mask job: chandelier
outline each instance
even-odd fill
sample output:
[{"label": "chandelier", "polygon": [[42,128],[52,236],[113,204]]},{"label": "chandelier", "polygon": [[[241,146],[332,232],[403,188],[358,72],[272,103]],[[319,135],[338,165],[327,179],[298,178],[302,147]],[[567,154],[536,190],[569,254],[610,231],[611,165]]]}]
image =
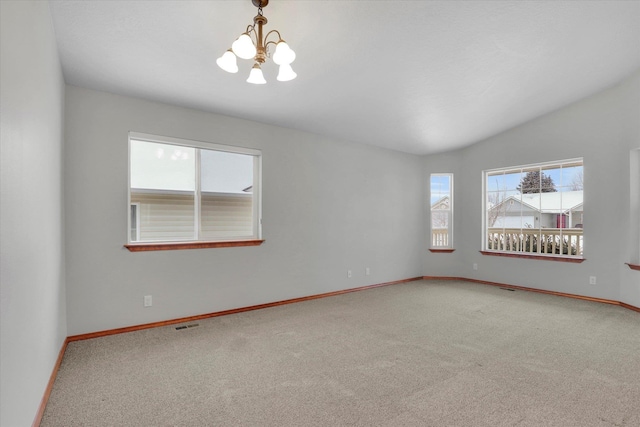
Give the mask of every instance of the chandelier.
[{"label": "chandelier", "polygon": [[[261,67],[269,56],[279,66],[278,81],[287,81],[295,79],[297,75],[293,70],[290,64],[295,60],[295,53],[282,38],[278,30],[271,30],[263,38],[263,26],[267,24],[267,19],[263,15],[262,8],[268,5],[269,0],[252,0],[253,5],[258,8],[258,13],[254,18],[254,25],[248,25],[246,31],[239,36],[233,43],[231,48],[226,51],[216,62],[222,70],[232,73],[238,72],[236,57],[244,59],[253,59],[254,63],[246,82],[256,84],[266,84]],[[271,56],[270,49],[275,44],[275,50]],[[275,36],[268,40],[271,35],[277,35],[277,42]]]}]

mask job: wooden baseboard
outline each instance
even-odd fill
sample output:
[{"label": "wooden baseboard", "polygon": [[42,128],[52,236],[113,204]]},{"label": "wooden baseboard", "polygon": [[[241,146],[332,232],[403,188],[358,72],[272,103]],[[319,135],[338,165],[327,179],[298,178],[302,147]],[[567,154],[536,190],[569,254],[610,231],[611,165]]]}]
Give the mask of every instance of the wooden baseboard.
[{"label": "wooden baseboard", "polygon": [[378,287],[400,284],[424,279],[421,276],[412,278],[370,285],[354,288],[336,291],[291,299],[256,305],[192,316],[126,327],[70,336],[67,338],[69,342],[89,339],[146,329],[196,321],[209,318],[217,317],[249,311],[289,304],[333,296],[370,289]]},{"label": "wooden baseboard", "polygon": [[56,378],[63,359],[64,354],[66,350],[69,340],[70,339],[66,338],[63,343],[46,388],[37,413],[31,427],[37,427],[40,425],[49,398]]},{"label": "wooden baseboard", "polygon": [[640,308],[634,306],[629,304],[614,300],[572,294],[546,290],[501,283],[461,277],[439,276],[423,276],[423,280],[456,280],[488,285],[511,289],[540,293],[589,301],[613,305],[617,305],[640,313]]},{"label": "wooden baseboard", "polygon": [[640,313],[640,308],[626,303],[620,302],[619,305],[630,310],[635,311]]}]

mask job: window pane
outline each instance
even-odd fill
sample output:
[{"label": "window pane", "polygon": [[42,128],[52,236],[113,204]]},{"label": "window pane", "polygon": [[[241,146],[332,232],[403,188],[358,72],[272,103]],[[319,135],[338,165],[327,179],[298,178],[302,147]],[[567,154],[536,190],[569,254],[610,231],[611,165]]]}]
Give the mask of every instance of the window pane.
[{"label": "window pane", "polygon": [[131,163],[131,188],[185,191],[195,191],[195,148],[141,141],[131,140],[131,151],[130,155]]},{"label": "window pane", "polygon": [[486,187],[487,191],[498,191],[506,189],[506,182],[504,177],[504,173],[500,172],[501,173],[488,174],[486,181]]},{"label": "window pane", "polygon": [[208,150],[201,150],[201,191],[208,192],[244,194],[251,191],[253,183],[254,156],[242,154]]},{"label": "window pane", "polygon": [[511,195],[518,193],[517,189],[520,182],[522,176],[521,171],[512,171],[504,174],[503,182],[503,186],[498,190],[503,190],[507,191]]},{"label": "window pane", "polygon": [[498,218],[504,218],[507,211],[511,212],[512,209],[515,209],[512,202],[513,198],[507,190],[501,190],[497,191],[491,191],[487,192],[486,206],[487,210],[487,225],[490,227],[504,227],[504,221]]},{"label": "window pane", "polygon": [[432,174],[430,178],[430,196],[431,218],[431,247],[436,247],[449,248],[452,244],[452,231],[453,227],[452,220],[452,175],[448,174]]},{"label": "window pane", "polygon": [[130,215],[130,241],[134,242],[139,240],[138,235],[138,204],[133,204],[129,206],[131,210]]},{"label": "window pane", "polygon": [[449,209],[450,189],[450,177],[441,175],[433,175],[431,178],[431,196],[430,200],[432,209]]},{"label": "window pane", "polygon": [[582,191],[584,187],[583,178],[583,166],[579,165],[580,166],[570,166],[562,168],[561,189],[558,191]]},{"label": "window pane", "polygon": [[[141,241],[192,240],[196,238],[195,215],[195,148],[131,140],[130,164],[131,204],[137,204],[139,222],[135,231]],[[131,233],[133,237],[133,219]]]},{"label": "window pane", "polygon": [[237,237],[249,237],[255,235],[253,218],[254,202],[253,184],[254,180],[254,156],[242,154],[208,150],[201,150],[201,237],[206,240],[214,240]]},{"label": "window pane", "polygon": [[520,182],[517,188],[520,193],[524,194],[539,193],[541,188],[540,167],[535,167],[533,168],[527,168],[522,170]]},{"label": "window pane", "polygon": [[541,169],[541,188],[543,193],[553,192],[560,191],[562,183],[561,168],[557,166],[550,167],[546,167]]}]

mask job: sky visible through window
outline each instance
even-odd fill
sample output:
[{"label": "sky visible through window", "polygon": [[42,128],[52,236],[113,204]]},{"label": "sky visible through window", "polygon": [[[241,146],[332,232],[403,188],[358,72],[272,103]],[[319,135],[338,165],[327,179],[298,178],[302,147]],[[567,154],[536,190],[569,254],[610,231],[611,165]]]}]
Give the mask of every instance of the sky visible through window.
[{"label": "sky visible through window", "polygon": [[[131,188],[140,189],[166,190],[177,191],[195,191],[196,148],[136,140],[131,140]],[[253,183],[254,156],[243,154],[201,149],[200,153],[201,159],[200,171],[201,179],[201,191],[206,192],[231,193],[247,193],[243,190],[250,188]]]},{"label": "sky visible through window", "polygon": [[430,182],[430,204],[432,205],[444,197],[450,195],[450,176],[446,175],[442,175],[432,174]]},{"label": "sky visible through window", "polygon": [[506,197],[521,194],[517,189],[521,181],[529,171],[540,171],[545,175],[552,179],[555,190],[559,192],[574,191],[579,191],[583,190],[583,164],[573,163],[564,166],[538,167],[527,167],[505,171],[501,171],[494,173],[488,173],[486,185],[487,191],[492,192],[500,192]]}]

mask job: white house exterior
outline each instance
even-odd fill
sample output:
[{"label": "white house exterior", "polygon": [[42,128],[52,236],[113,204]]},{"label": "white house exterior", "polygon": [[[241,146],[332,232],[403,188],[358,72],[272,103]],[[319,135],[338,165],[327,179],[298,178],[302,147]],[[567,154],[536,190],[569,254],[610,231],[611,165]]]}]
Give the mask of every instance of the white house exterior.
[{"label": "white house exterior", "polygon": [[[168,191],[131,189],[131,241],[165,241],[193,239],[195,234],[194,210],[195,206],[194,193],[183,191]],[[248,192],[238,193],[224,193],[202,192],[200,207],[201,226],[200,235],[201,239],[219,239],[249,236],[253,235],[252,209],[253,211],[252,194]]]},{"label": "white house exterior", "polygon": [[489,227],[494,228],[581,228],[583,223],[583,191],[574,191],[520,194],[508,197],[500,203],[489,209]]}]

